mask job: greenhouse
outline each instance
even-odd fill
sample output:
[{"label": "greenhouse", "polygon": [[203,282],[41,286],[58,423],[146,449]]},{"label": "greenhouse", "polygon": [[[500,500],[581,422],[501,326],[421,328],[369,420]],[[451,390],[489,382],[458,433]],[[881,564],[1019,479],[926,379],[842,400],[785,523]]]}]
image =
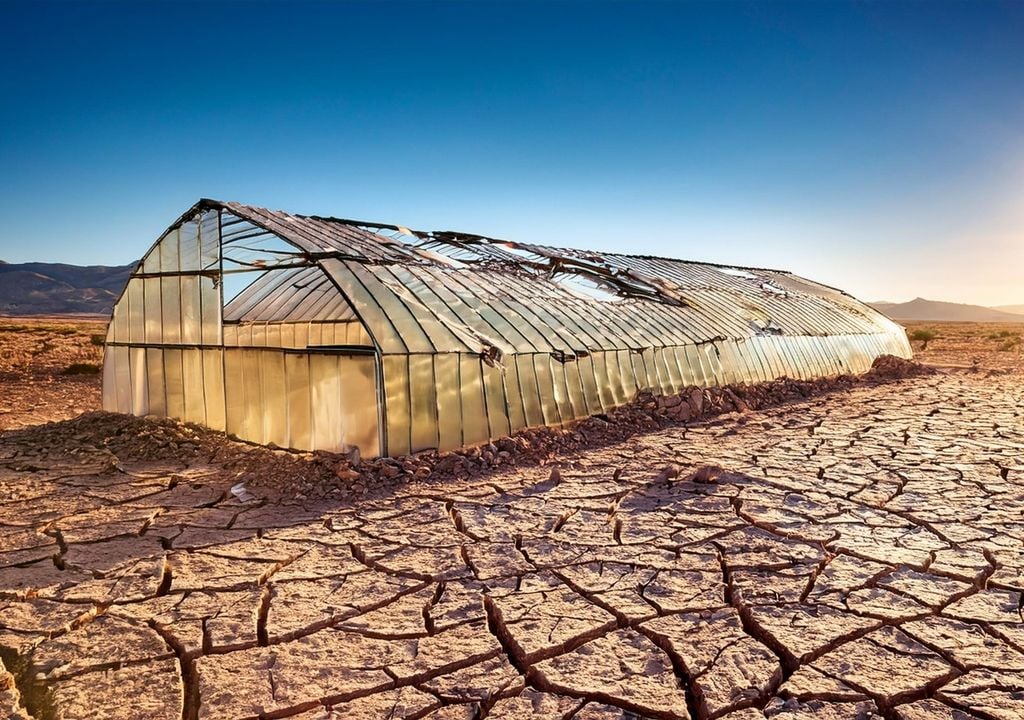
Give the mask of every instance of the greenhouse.
[{"label": "greenhouse", "polygon": [[671,395],[687,387],[761,382],[785,376],[802,379],[866,371],[879,354],[912,355],[903,328],[845,293],[782,271],[732,267],[670,259],[539,246],[450,231],[417,231],[400,226],[285,213],[229,202],[201,200],[170,226],[139,262],[115,307],[106,338],[103,381],[103,408],[123,413],[172,417],[225,431],[247,441],[303,450],[358,451],[364,457],[463,447],[506,436],[526,427],[558,426],[629,403],[642,390]]}]

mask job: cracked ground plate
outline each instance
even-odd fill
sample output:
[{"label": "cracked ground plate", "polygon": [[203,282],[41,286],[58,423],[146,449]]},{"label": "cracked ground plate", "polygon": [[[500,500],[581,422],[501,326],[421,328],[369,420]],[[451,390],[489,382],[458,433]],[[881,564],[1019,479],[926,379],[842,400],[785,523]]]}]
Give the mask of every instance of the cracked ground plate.
[{"label": "cracked ground plate", "polygon": [[86,437],[50,447],[28,446],[18,433],[0,437],[0,680],[0,715],[27,718],[466,718],[731,718],[1024,719],[1024,426],[1020,375],[960,372],[838,392],[736,417],[674,427],[557,458],[557,466],[499,467],[462,480],[414,479],[371,498],[309,500],[249,484],[246,499],[229,490],[238,483],[236,471],[180,459],[108,462]]}]

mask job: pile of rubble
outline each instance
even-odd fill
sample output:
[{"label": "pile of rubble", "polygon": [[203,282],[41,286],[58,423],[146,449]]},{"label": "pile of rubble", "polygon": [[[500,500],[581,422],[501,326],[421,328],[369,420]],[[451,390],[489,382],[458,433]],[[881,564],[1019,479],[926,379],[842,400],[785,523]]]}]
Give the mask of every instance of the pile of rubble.
[{"label": "pile of rubble", "polygon": [[322,452],[296,452],[245,443],[219,432],[165,418],[142,418],[104,412],[89,412],[74,419],[6,433],[0,437],[0,456],[16,451],[26,470],[32,470],[32,456],[66,451],[86,459],[99,459],[117,471],[122,461],[177,459],[190,466],[205,464],[234,475],[237,483],[276,501],[305,503],[326,497],[348,498],[386,493],[396,485],[418,478],[444,479],[471,477],[499,466],[547,465],[563,454],[609,445],[637,434],[730,413],[742,413],[826,393],[847,390],[859,384],[875,383],[933,373],[933,369],[892,356],[881,356],[869,372],[859,377],[843,376],[805,381],[782,378],[765,383],[707,388],[688,388],[676,395],[658,396],[642,391],[631,404],[560,427],[536,427],[486,444],[448,452],[428,451],[397,458],[361,459],[357,456]]}]

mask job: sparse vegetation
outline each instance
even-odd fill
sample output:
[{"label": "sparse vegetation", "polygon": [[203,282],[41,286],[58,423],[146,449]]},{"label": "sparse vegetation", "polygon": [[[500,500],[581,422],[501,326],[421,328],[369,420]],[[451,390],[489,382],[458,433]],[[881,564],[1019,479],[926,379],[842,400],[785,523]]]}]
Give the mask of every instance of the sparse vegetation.
[{"label": "sparse vegetation", "polygon": [[90,341],[92,345],[102,347],[105,343],[105,335],[101,334],[92,334],[90,337]]},{"label": "sparse vegetation", "polygon": [[68,366],[64,371],[64,375],[94,375],[99,373],[101,369],[100,365],[95,363],[81,362],[76,362]]},{"label": "sparse vegetation", "polygon": [[55,345],[48,340],[44,340],[41,345],[31,351],[32,356],[36,356],[43,355],[48,353],[54,349]]},{"label": "sparse vegetation", "polygon": [[936,338],[938,334],[935,330],[927,328],[922,328],[910,331],[909,338],[912,342],[917,341],[922,343],[921,348],[923,350],[927,348],[928,342]]}]

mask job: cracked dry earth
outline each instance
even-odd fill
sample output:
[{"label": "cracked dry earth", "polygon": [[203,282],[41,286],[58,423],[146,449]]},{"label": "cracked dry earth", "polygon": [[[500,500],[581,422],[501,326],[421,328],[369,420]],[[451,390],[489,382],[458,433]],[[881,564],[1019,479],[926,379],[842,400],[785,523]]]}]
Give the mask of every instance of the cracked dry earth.
[{"label": "cracked dry earth", "polygon": [[727,718],[731,720],[1024,718],[1024,475],[1021,376],[958,373],[932,376],[827,395],[790,405],[651,433],[541,467],[500,469],[463,481],[413,480],[377,498],[308,507],[298,498],[239,499],[226,491],[232,482],[214,467],[122,460],[116,470],[86,447],[61,451],[36,448],[30,467],[10,440],[0,439],[0,656],[10,670],[0,708],[15,717],[62,718],[490,718]]}]

